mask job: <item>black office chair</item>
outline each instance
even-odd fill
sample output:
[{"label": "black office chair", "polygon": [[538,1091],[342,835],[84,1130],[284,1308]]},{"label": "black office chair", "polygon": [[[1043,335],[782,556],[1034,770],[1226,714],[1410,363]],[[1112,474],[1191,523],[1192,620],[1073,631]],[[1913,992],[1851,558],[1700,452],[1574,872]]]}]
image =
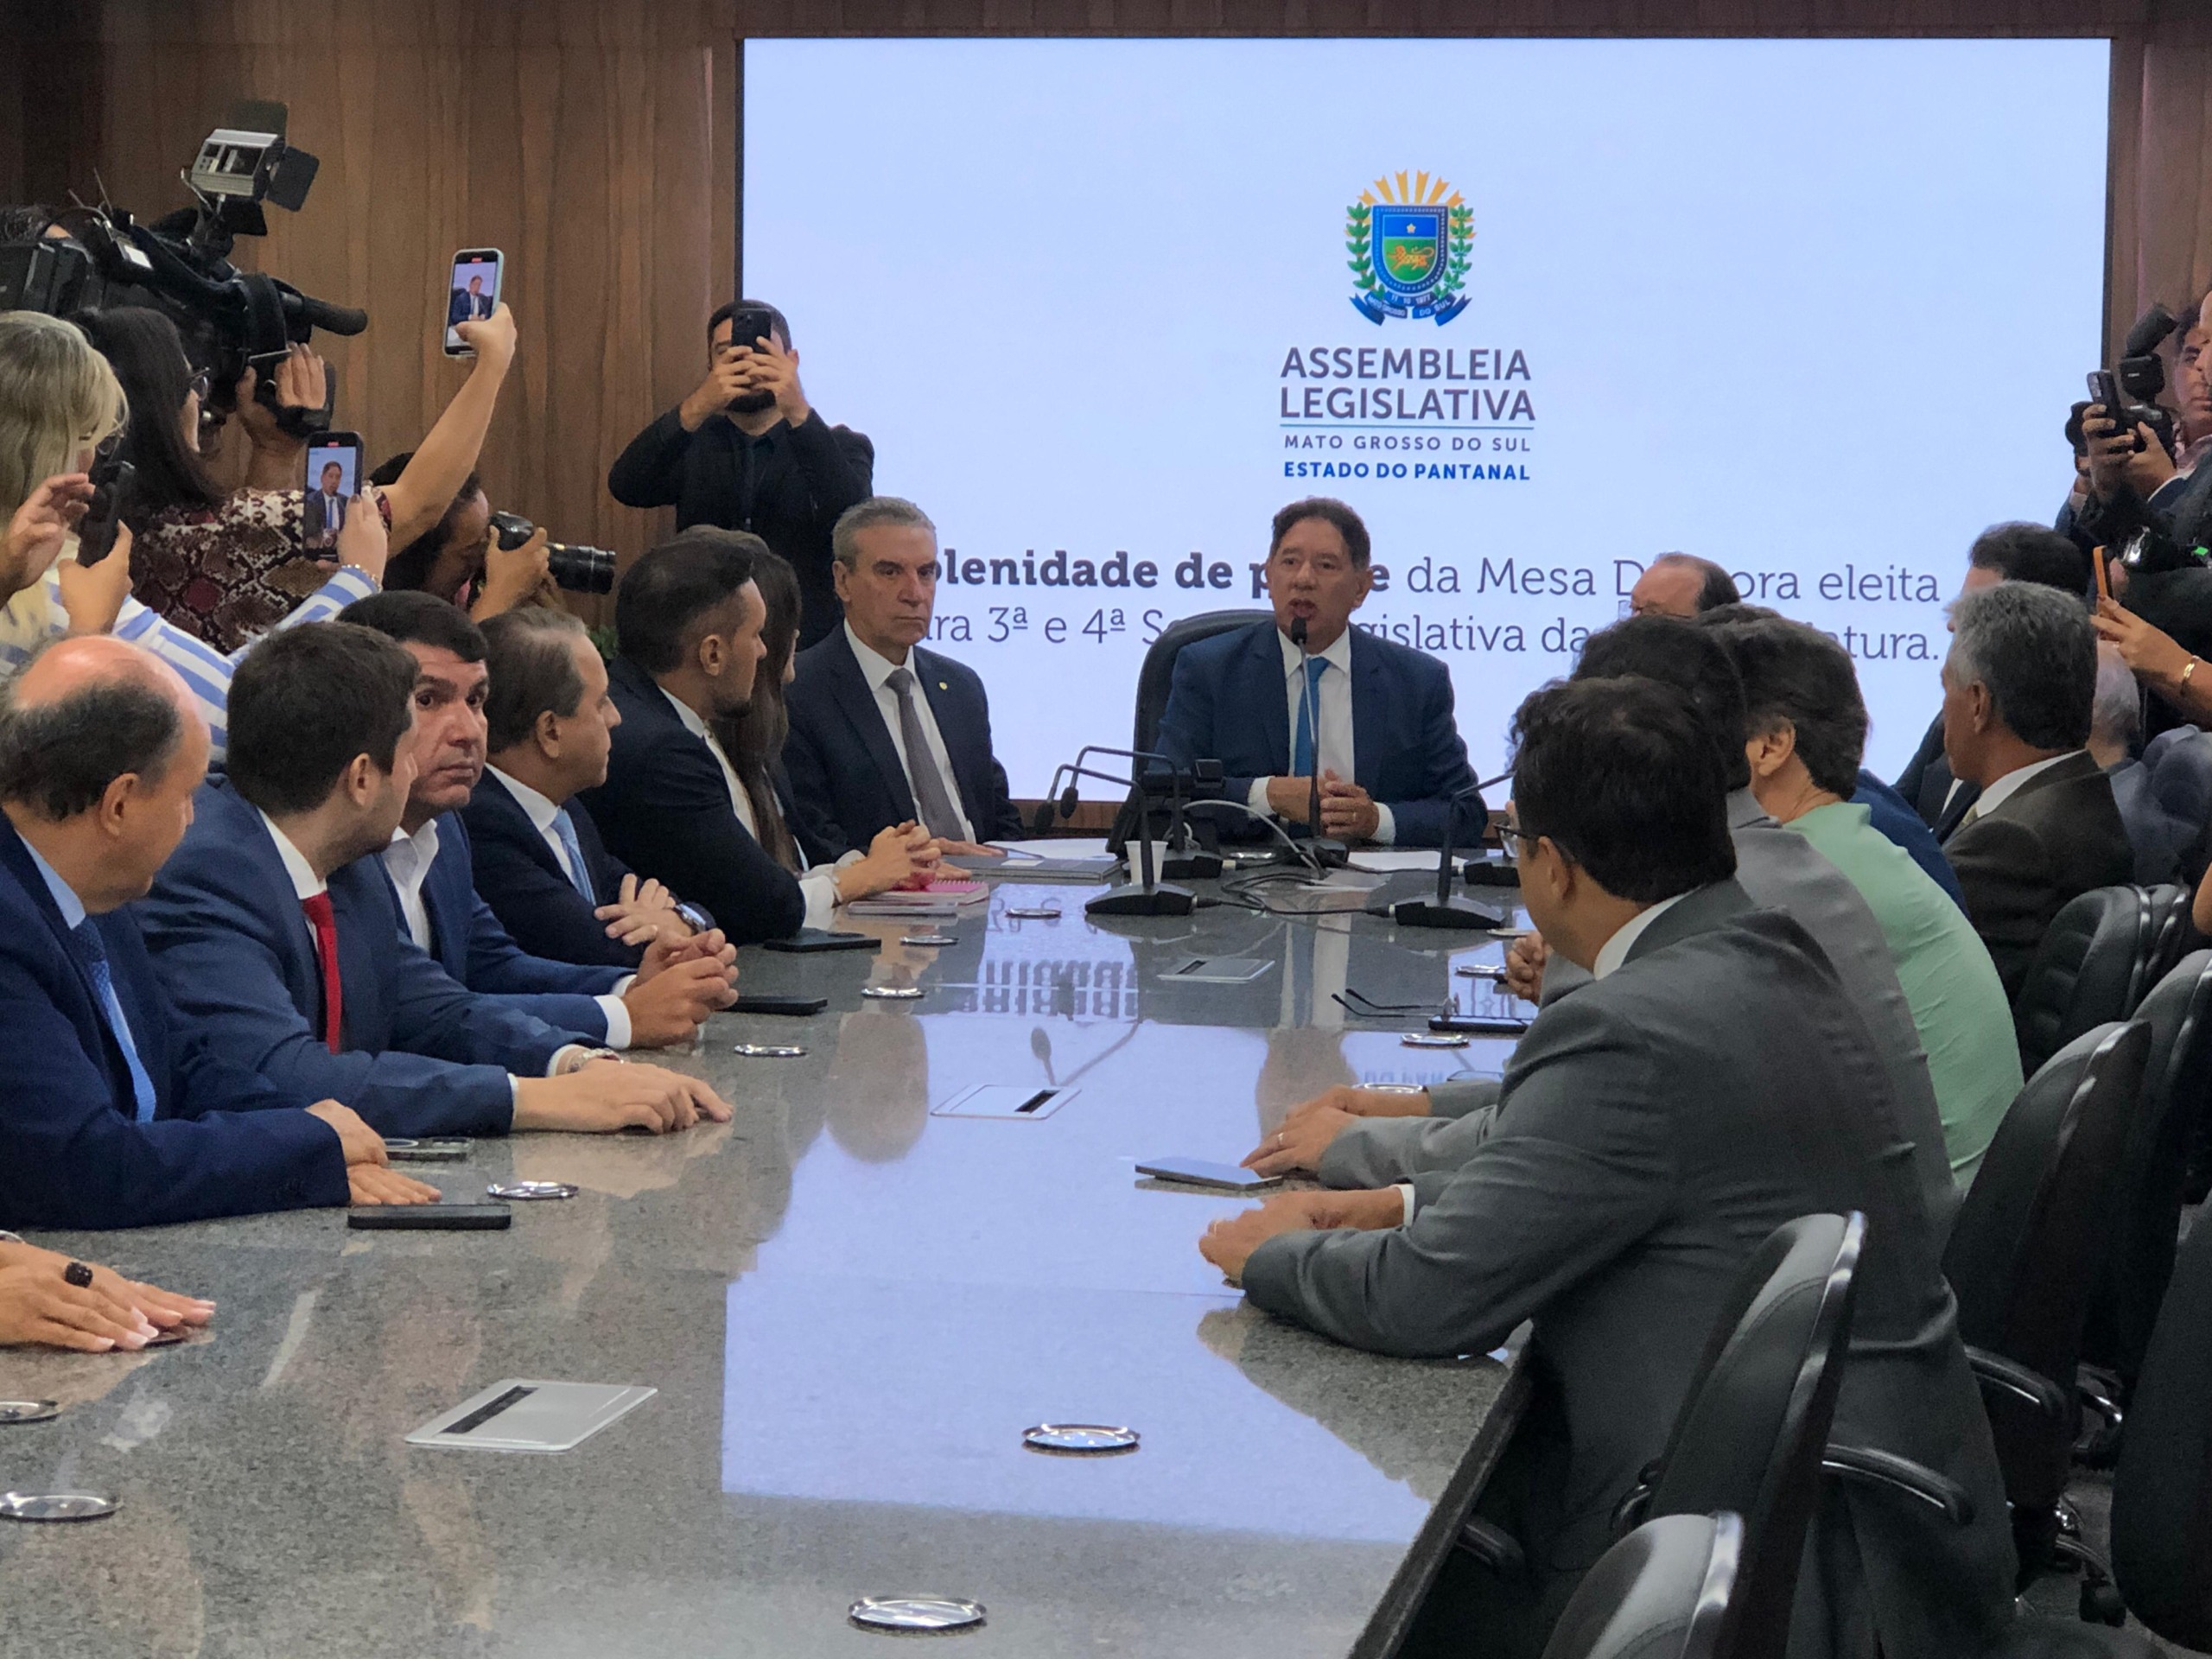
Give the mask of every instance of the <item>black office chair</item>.
[{"label": "black office chair", "polygon": [[1954,1224],[1942,1264],[1959,1305],[1958,1324],[1987,1408],[2012,1515],[2023,1584],[2065,1559],[2082,1567],[2084,1612],[2114,1622],[2107,1569],[2081,1541],[2065,1497],[2077,1418],[2074,1389],[2090,1289],[2098,1281],[2110,1245],[2110,1195],[2139,1099],[2152,1033],[2148,1025],[2113,1025],[2082,1034],[2033,1075],[2008,1109]]},{"label": "black office chair", "polygon": [[2130,1611],[2159,1636],[2187,1648],[2212,1650],[2212,1225],[2199,1222],[2181,1249],[2144,1360],[2113,1485],[2111,1544],[2118,1582]]},{"label": "black office chair", "polygon": [[2014,1001],[2015,1025],[2024,1072],[2031,1075],[2063,1047],[2094,1027],[2126,1018],[2151,983],[2146,976],[2164,915],[2154,904],[2152,890],[2115,885],[2083,893],[2060,909],[2036,951]]},{"label": "black office chair", "polygon": [[2176,727],[2152,738],[2139,759],[2111,773],[2112,791],[2135,857],[2135,880],[2143,885],[2178,880],[2192,887],[2202,879],[2212,850],[2212,736],[2192,727]]},{"label": "black office chair", "polygon": [[[1777,1229],[1745,1263],[1719,1314],[1663,1451],[1616,1510],[1613,1524],[1621,1534],[1653,1517],[1732,1512],[1745,1517],[1745,1544],[1732,1626],[1740,1632],[1731,1650],[1740,1659],[1778,1659],[1783,1649],[1804,1539],[1820,1491],[1821,1463],[1848,1340],[1856,1269],[1866,1231],[1864,1217],[1802,1217]],[[1521,1545],[1494,1524],[1478,1516],[1465,1523],[1459,1544],[1497,1573],[1524,1571]]]},{"label": "black office chair", "polygon": [[1170,625],[1150,646],[1140,669],[1135,702],[1132,749],[1148,752],[1155,747],[1160,722],[1168,700],[1175,660],[1185,647],[1217,635],[1270,619],[1271,611],[1249,609],[1206,613],[1181,619]]},{"label": "black office chair", "polygon": [[1543,1659],[1732,1659],[1741,1650],[1728,1642],[1730,1614],[1739,1581],[1739,1556],[1743,1531],[1739,1517],[1725,1513],[1714,1516],[1671,1516],[1646,1523],[1610,1548],[1577,1586],[1545,1647]]},{"label": "black office chair", "polygon": [[2171,883],[2149,887],[2154,921],[2154,942],[2140,982],[2140,995],[2146,996],[2188,951],[2205,943],[2195,930],[2192,916],[2194,887]]},{"label": "black office chair", "polygon": [[2106,1467],[2117,1453],[2122,1409],[2137,1381],[2174,1265],[2189,1139],[2212,1087],[2212,950],[2197,950],[2172,967],[2143,1001],[2133,1017],[2152,1031],[2139,1103],[2130,1125],[2115,1184],[2110,1257],[2093,1294],[2084,1338],[2083,1402],[2104,1420],[2096,1437],[2084,1447],[2082,1460]]}]

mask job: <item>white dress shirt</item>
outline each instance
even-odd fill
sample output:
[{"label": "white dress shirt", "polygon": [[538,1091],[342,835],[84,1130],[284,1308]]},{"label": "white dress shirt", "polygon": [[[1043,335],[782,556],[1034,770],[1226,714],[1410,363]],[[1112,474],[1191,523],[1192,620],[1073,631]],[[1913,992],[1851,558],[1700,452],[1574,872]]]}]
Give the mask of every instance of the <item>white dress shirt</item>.
[{"label": "white dress shirt", "polygon": [[[1319,677],[1314,752],[1317,772],[1334,772],[1341,780],[1355,778],[1355,744],[1351,676],[1352,630],[1348,626],[1326,649],[1310,655],[1332,665]],[[1301,652],[1278,627],[1277,638],[1283,658],[1291,758],[1294,764],[1301,713],[1302,691]],[[1378,846],[1395,842],[1395,817],[1389,806],[1377,801],[1378,823],[1370,841]],[[1254,779],[1246,802],[1251,811],[1271,817],[1265,777]]]},{"label": "white dress shirt", "polygon": [[[275,845],[298,899],[302,902],[327,891],[327,883],[315,872],[302,853],[275,823],[266,812],[256,810]],[[549,1061],[545,1076],[558,1076],[569,1065],[591,1051],[588,1046],[572,1045],[557,1049]],[[314,927],[306,925],[304,915],[302,919],[318,963],[321,961],[320,940]],[[518,1100],[518,1079],[510,1077],[511,1090]]]},{"label": "white dress shirt", "polygon": [[[381,855],[397,894],[404,921],[411,941],[425,951],[434,954],[431,926],[422,888],[440,848],[435,819],[427,822],[411,837],[402,829],[395,830],[391,842]],[[622,995],[636,982],[634,974],[620,979],[611,993],[594,996],[606,1022],[605,1046],[619,1050],[630,1047],[632,1027]]]},{"label": "white dress shirt", "polygon": [[2076,749],[2017,768],[1986,786],[1978,798],[1968,809],[1966,822],[1971,822],[1994,812],[2024,785],[2037,775],[2084,751]]},{"label": "white dress shirt", "polygon": [[1688,894],[1681,893],[1648,906],[1618,928],[1599,950],[1591,969],[1592,979],[1603,979],[1621,967],[1635,943],[1649,926]]},{"label": "white dress shirt", "polygon": [[923,734],[959,821],[959,839],[973,841],[975,837],[944,741],[910,649],[906,664],[893,664],[861,642],[848,621],[843,626],[847,640],[873,694],[919,812],[919,792],[913,788],[912,766],[906,750],[897,694],[887,682],[901,665],[906,668],[915,682],[912,694]]},{"label": "white dress shirt", "polygon": [[[723,773],[734,815],[757,842],[762,840],[750,797],[714,731],[694,709],[664,690],[686,729],[701,738],[713,753]],[[804,853],[793,835],[792,848],[802,866],[798,880],[806,906],[803,925],[826,929],[839,899],[832,868],[808,869]],[[861,855],[855,850],[839,863],[851,861]]]}]

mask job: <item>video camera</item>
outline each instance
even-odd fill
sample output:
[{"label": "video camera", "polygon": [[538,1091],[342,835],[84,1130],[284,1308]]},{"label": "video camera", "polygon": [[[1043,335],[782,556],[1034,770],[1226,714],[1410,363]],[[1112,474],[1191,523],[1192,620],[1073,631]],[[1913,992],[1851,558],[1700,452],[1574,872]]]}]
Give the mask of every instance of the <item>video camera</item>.
[{"label": "video camera", "polygon": [[[2107,411],[2127,432],[2147,425],[2171,456],[2177,452],[2174,413],[2156,402],[2166,385],[2164,369],[2157,350],[2180,324],[2165,306],[2155,303],[2135,321],[2124,340],[2121,357],[2111,371],[2097,371],[2089,375],[2090,403],[2105,403]],[[2078,454],[2087,443],[2082,430],[2082,415],[2086,404],[2076,404],[2066,431]],[[2139,435],[2136,448],[2144,447]]]},{"label": "video camera", "polygon": [[59,315],[132,305],[158,309],[175,321],[194,365],[210,374],[209,413],[219,416],[231,411],[235,385],[249,365],[257,369],[257,397],[295,437],[327,429],[329,410],[296,410],[276,403],[273,369],[293,343],[306,343],[316,327],[344,337],[360,334],[368,324],[365,311],[327,303],[264,273],[239,271],[229,260],[237,236],[265,236],[264,201],[295,213],[302,207],[320,165],[316,156],[287,143],[285,104],[248,100],[233,106],[229,124],[213,130],[181,175],[197,204],[145,225],[106,201],[53,212],[25,207],[0,210],[0,308]]}]

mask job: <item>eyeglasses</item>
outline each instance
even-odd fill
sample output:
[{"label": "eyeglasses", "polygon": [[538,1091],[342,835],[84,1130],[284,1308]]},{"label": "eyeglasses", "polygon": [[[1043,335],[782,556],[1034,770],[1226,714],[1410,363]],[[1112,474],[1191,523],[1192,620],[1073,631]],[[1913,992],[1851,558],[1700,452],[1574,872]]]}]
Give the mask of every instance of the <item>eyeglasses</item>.
[{"label": "eyeglasses", "polygon": [[188,392],[196,397],[204,406],[207,403],[212,389],[212,374],[207,371],[202,370],[194,373],[188,383]]}]

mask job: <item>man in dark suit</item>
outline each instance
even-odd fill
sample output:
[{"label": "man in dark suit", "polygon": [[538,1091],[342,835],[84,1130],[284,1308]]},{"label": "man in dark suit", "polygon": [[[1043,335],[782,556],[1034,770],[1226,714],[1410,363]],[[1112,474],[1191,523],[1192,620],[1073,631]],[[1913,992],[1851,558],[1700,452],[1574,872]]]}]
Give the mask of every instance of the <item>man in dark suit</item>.
[{"label": "man in dark suit", "polygon": [[343,467],[336,461],[326,462],[321,469],[319,487],[306,497],[302,510],[303,542],[310,548],[324,549],[334,547],[338,532],[343,524],[347,502],[343,492]]},{"label": "man in dark suit", "polygon": [[581,621],[564,610],[526,606],[489,618],[482,627],[491,683],[484,707],[489,752],[488,775],[459,814],[467,829],[476,890],[520,949],[556,960],[636,969],[656,937],[683,939],[714,928],[712,916],[649,878],[641,880],[607,850],[591,814],[575,799],[578,791],[604,783],[619,712],[610,694],[607,668]]},{"label": "man in dark suit", "polygon": [[616,625],[620,652],[607,671],[618,715],[604,784],[580,794],[611,852],[632,868],[706,906],[731,939],[741,944],[795,935],[804,923],[806,902],[796,874],[778,864],[740,820],[743,786],[712,729],[712,721],[741,712],[751,696],[761,657],[765,603],[752,576],[755,556],[766,550],[759,538],[741,532],[696,528],[650,550],[624,575],[616,593]]},{"label": "man in dark suit", "polygon": [[175,673],[129,645],[96,636],[67,641],[45,652],[10,686],[0,721],[0,991],[10,1077],[0,1096],[0,1224],[71,1228],[141,1226],[308,1205],[433,1200],[437,1192],[385,1168],[382,1140],[347,1108],[327,1098],[302,1109],[247,1069],[226,1062],[206,1033],[180,1020],[156,977],[132,908],[181,837],[209,756],[209,731]]},{"label": "man in dark suit", "polygon": [[[676,506],[677,529],[709,524],[756,534],[791,564],[799,579],[803,598],[802,647],[831,634],[840,617],[831,571],[831,531],[841,513],[872,494],[873,445],[864,435],[823,421],[801,387],[788,324],[776,308],[748,301],[719,307],[709,320],[709,366],[706,378],[682,403],[643,429],[616,459],[607,478],[614,499],[632,507]],[[739,312],[769,319],[768,333],[744,341],[732,338]]]},{"label": "man in dark suit", "polygon": [[2107,779],[2087,748],[2097,672],[2096,634],[2082,601],[2048,587],[2013,581],[1966,595],[1953,608],[1954,640],[1942,670],[1944,748],[1951,770],[1978,794],[1944,845],[1966,894],[1967,912],[1998,968],[2008,997],[2017,997],[2033,954],[2059,908],[2084,891],[2132,881],[2134,857]]},{"label": "man in dark suit", "polygon": [[[2094,580],[2087,556],[2066,536],[2046,526],[2024,522],[2009,522],[1991,526],[1978,536],[1969,550],[1967,571],[1961,587],[1960,599],[2008,581],[2047,586],[2082,600]],[[1979,792],[1974,785],[1956,776],[1945,755],[1942,714],[1939,711],[1894,787],[1945,840],[1958,826]]]},{"label": "man in dark suit", "polygon": [[1538,690],[1517,715],[1514,798],[1524,903],[1556,950],[1592,982],[1548,1005],[1517,1047],[1495,1095],[1453,1121],[1374,1119],[1317,1160],[1333,1192],[1291,1194],[1209,1229],[1201,1247],[1260,1306],[1355,1345],[1407,1356],[1485,1352],[1529,1319],[1535,1395],[1478,1509],[1522,1541],[1531,1571],[1511,1583],[1457,1560],[1447,1565],[1403,1653],[1537,1653],[1572,1586],[1611,1541],[1611,1512],[1666,1439],[1744,1261],[1777,1225],[1804,1214],[1864,1212],[1869,1223],[1834,1435],[1941,1470],[1972,1495],[1975,1518],[1963,1529],[1889,1496],[1836,1483],[1827,1489],[1793,1611],[1791,1652],[1803,1659],[1835,1651],[1857,1628],[1894,1655],[1979,1652],[2011,1619],[2013,1560],[2000,1477],[1897,1103],[1872,1037],[1818,946],[1785,914],[1756,907],[1735,880],[1719,742],[1687,696],[1650,680],[1589,679]]},{"label": "man in dark suit", "polygon": [[448,327],[452,327],[465,321],[489,318],[493,309],[493,300],[484,291],[483,278],[480,276],[471,276],[465,288],[453,289],[449,298]]},{"label": "man in dark suit", "polygon": [[372,627],[403,645],[418,664],[412,740],[416,766],[400,829],[381,858],[408,935],[465,988],[616,1050],[689,1044],[709,1014],[730,1004],[734,951],[714,934],[658,938],[643,954],[636,973],[531,955],[519,949],[475,889],[469,835],[459,815],[481,782],[486,747],[487,646],[481,632],[460,608],[427,592],[386,592],[351,604],[339,620]]},{"label": "man in dark suit", "polygon": [[855,505],[838,520],[833,537],[834,575],[843,626],[797,656],[796,676],[785,696],[791,725],[784,755],[796,810],[795,826],[815,862],[833,862],[893,825],[919,822],[939,841],[963,848],[1024,833],[1002,770],[992,751],[988,699],[979,676],[963,664],[920,646],[929,634],[939,571],[937,535],[932,521],[909,501],[882,496]]},{"label": "man in dark suit", "polygon": [[[1423,653],[1349,625],[1371,588],[1369,532],[1355,512],[1340,501],[1318,497],[1292,504],[1274,515],[1267,573],[1274,620],[1192,645],[1177,657],[1157,746],[1179,763],[1217,759],[1224,767],[1227,798],[1290,824],[1307,827],[1312,778],[1321,772],[1319,834],[1343,841],[1431,847],[1479,835],[1483,825],[1452,823],[1453,797],[1475,783],[1454,719],[1452,686],[1446,666]],[[1291,638],[1302,623],[1306,656]],[[1224,834],[1236,833],[1224,815]]]},{"label": "man in dark suit", "polygon": [[257,1072],[292,1100],[340,1099],[384,1133],[410,1135],[505,1134],[511,1129],[662,1130],[728,1116],[728,1108],[702,1084],[654,1066],[620,1064],[563,1031],[460,986],[404,934],[391,887],[376,859],[401,821],[415,767],[410,735],[417,664],[405,651],[372,630],[338,622],[270,634],[251,652],[232,679],[228,780],[200,790],[192,826],[144,905],[157,969],[171,998],[232,1063]]}]

